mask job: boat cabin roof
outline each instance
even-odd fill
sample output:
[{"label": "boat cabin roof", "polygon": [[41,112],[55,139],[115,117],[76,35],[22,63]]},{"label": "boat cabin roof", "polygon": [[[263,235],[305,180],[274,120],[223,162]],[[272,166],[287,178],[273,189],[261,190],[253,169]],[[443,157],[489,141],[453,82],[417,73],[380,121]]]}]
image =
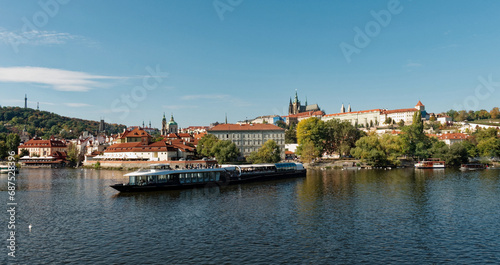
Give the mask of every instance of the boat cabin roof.
[{"label": "boat cabin roof", "polygon": [[152,176],[163,175],[172,174],[189,173],[193,173],[214,172],[219,172],[226,171],[225,169],[221,168],[216,168],[212,169],[196,169],[176,170],[170,170],[150,171],[136,171],[123,175],[126,176]]}]

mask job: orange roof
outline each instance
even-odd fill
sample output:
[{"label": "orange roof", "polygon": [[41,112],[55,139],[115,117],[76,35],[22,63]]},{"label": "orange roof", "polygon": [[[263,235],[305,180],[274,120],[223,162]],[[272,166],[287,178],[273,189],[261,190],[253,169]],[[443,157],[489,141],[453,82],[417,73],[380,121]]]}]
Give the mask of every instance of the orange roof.
[{"label": "orange roof", "polygon": [[120,138],[133,137],[145,137],[143,136],[151,137],[151,135],[144,130],[139,127],[137,127],[130,131],[128,131],[128,130],[123,133],[120,137]]},{"label": "orange roof", "polygon": [[469,138],[469,136],[465,134],[461,133],[451,133],[449,134],[445,134],[438,136],[439,141],[440,140],[444,140],[447,139],[454,140],[465,139]]},{"label": "orange roof", "polygon": [[272,124],[219,124],[208,130],[209,131],[256,131],[267,130],[284,131],[284,129],[279,127]]},{"label": "orange roof", "polygon": [[18,148],[38,148],[42,147],[43,148],[58,147],[63,148],[67,147],[66,144],[61,141],[57,140],[52,140],[54,139],[48,140],[35,139],[31,139],[24,143],[25,144],[19,146]]},{"label": "orange roof", "polygon": [[382,112],[382,110],[380,109],[374,109],[370,110],[359,111],[349,112],[342,113],[328,114],[324,116],[326,117],[339,116],[349,114],[357,114],[373,112]]},{"label": "orange roof", "polygon": [[402,109],[390,110],[386,110],[381,113],[384,114],[390,114],[394,113],[409,112],[413,112],[418,111],[417,109],[413,108],[408,108],[406,109]]},{"label": "orange roof", "polygon": [[424,106],[421,102],[420,100],[419,100],[416,106]]}]

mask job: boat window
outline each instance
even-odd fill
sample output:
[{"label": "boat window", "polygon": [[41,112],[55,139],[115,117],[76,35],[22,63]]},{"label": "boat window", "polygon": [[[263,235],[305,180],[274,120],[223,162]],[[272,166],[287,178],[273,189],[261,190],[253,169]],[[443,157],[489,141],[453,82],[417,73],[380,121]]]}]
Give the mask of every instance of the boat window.
[{"label": "boat window", "polygon": [[209,172],[209,181],[214,181],[215,179],[215,172]]},{"label": "boat window", "polygon": [[215,180],[218,181],[220,180],[220,172],[216,172],[215,175]]},{"label": "boat window", "polygon": [[159,175],[158,177],[158,181],[159,183],[166,182],[167,182],[167,179],[168,175]]},{"label": "boat window", "polygon": [[186,183],[191,183],[192,181],[192,174],[190,173],[186,173]]},{"label": "boat window", "polygon": [[156,183],[157,181],[157,176],[148,176],[147,181],[149,183]]},{"label": "boat window", "polygon": [[186,178],[185,177],[186,174],[181,173],[180,175],[179,173],[179,182],[181,183],[185,183]]},{"label": "boat window", "polygon": [[135,185],[136,183],[136,176],[130,176],[129,179],[129,184],[131,185]]},{"label": "boat window", "polygon": [[204,175],[204,181],[207,182],[209,181],[209,174],[210,176],[209,172],[205,172]]}]

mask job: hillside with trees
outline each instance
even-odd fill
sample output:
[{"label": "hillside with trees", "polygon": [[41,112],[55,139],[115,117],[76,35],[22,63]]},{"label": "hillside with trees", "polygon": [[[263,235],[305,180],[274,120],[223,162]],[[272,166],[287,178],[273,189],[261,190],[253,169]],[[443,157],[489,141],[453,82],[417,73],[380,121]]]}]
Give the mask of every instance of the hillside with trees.
[{"label": "hillside with trees", "polygon": [[[45,111],[41,111],[29,108],[11,107],[0,107],[0,133],[15,133],[20,134],[25,128],[32,138],[35,135],[47,140],[52,135],[62,138],[70,139],[79,137],[83,131],[96,132],[99,128],[99,122],[97,121],[86,120],[75,118],[71,118]],[[106,131],[109,133],[118,133],[123,131],[123,129],[127,126],[118,124],[112,124],[106,123]]]}]

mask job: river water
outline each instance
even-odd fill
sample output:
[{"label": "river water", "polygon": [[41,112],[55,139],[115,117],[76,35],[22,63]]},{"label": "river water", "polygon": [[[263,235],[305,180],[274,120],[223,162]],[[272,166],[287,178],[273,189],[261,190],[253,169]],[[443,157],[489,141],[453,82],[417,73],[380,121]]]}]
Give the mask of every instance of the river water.
[{"label": "river water", "polygon": [[127,172],[86,169],[22,169],[17,181],[16,205],[16,258],[8,257],[8,210],[7,175],[2,175],[0,203],[5,205],[0,221],[3,228],[2,264],[284,264],[433,264],[437,263],[460,264],[473,264],[500,263],[500,170],[488,170],[465,173],[449,169],[437,171],[408,169],[343,171],[339,170],[309,171],[307,177],[287,180],[188,190],[122,195],[108,185],[127,181],[122,175]]}]

